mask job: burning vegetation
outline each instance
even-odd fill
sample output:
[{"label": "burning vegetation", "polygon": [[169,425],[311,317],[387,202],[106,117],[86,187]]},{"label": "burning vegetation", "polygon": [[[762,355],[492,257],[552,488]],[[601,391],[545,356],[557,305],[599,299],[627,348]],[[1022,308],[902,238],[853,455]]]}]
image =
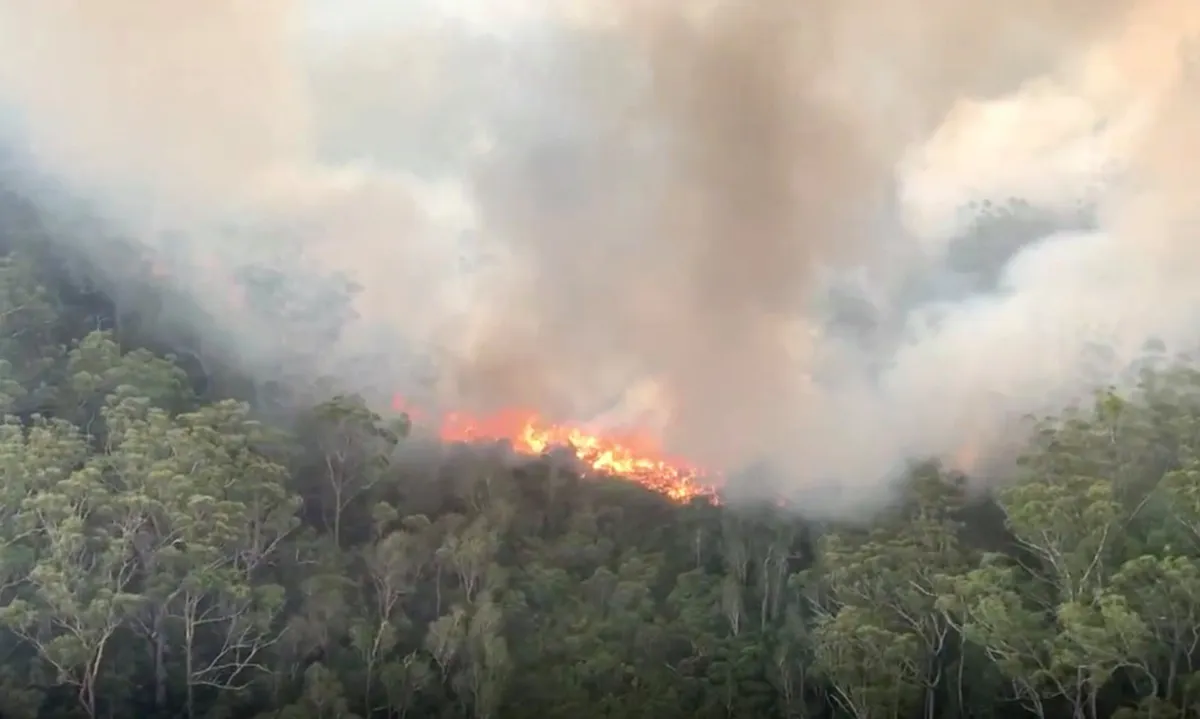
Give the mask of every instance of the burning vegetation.
[{"label": "burning vegetation", "polygon": [[662,450],[661,445],[650,433],[632,431],[618,434],[601,433],[578,424],[558,424],[546,421],[535,412],[526,410],[508,410],[477,416],[459,412],[449,412],[435,419],[396,396],[392,408],[405,412],[417,426],[427,427],[445,442],[479,443],[505,441],[518,453],[533,456],[542,455],[556,448],[568,449],[591,472],[630,480],[683,504],[697,498],[704,498],[715,503],[718,498],[716,477],[684,460],[669,455]]}]

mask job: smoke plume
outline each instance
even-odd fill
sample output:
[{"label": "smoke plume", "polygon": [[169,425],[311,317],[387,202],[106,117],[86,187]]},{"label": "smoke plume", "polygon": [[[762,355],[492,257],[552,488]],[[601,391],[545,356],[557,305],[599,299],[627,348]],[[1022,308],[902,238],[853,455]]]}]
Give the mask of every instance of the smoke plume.
[{"label": "smoke plume", "polygon": [[[925,455],[974,456],[1019,413],[1046,409],[1088,390],[1091,347],[1129,361],[1152,336],[1182,347],[1196,342],[1200,255],[1189,234],[1200,181],[1191,153],[1200,105],[1182,45],[1200,26],[1200,11],[1170,0],[830,0],[686,3],[673,0],[508,5],[485,21],[435,12],[394,24],[372,9],[335,32],[297,0],[0,0],[0,105],[17,120],[30,165],[96,204],[163,264],[162,277],[220,316],[219,341],[257,373],[326,374],[383,402],[391,392],[425,393],[431,404],[485,409],[518,404],[556,416],[616,425],[654,421],[670,449],[725,471],[765,460],[776,481],[740,490],[801,493],[817,510],[839,511],[873,501],[904,459]],[[1041,223],[997,225],[962,211],[970,202],[1023,197]],[[257,312],[244,284],[247,268],[267,273],[287,301]],[[351,314],[337,309],[313,278],[337,275],[358,286]],[[1081,201],[1096,206],[1094,222],[1066,219]]]}]

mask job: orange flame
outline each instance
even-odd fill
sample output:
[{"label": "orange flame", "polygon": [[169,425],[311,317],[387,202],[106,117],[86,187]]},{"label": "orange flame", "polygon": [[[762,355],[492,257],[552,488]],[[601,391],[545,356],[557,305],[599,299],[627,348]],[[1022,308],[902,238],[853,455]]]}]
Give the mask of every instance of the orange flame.
[{"label": "orange flame", "polygon": [[[634,433],[619,435],[598,435],[578,425],[546,423],[533,411],[508,410],[481,418],[453,412],[443,416],[437,435],[444,441],[471,443],[507,440],[516,452],[532,456],[541,455],[558,446],[571,450],[580,461],[595,472],[627,479],[684,504],[699,497],[716,503],[717,495],[715,487],[705,483],[706,473],[686,462],[666,456],[651,436]],[[393,402],[394,409],[407,413],[413,422],[422,423],[426,418],[422,412],[407,408],[402,398],[397,396]]]},{"label": "orange flame", "polygon": [[976,440],[972,439],[958,448],[954,453],[952,457],[952,468],[964,473],[971,473],[975,470],[980,458],[980,446]]}]

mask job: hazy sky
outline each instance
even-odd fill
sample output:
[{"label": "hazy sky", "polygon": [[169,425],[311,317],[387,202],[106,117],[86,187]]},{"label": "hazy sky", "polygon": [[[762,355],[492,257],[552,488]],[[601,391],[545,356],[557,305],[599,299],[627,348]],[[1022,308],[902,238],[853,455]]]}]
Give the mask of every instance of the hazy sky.
[{"label": "hazy sky", "polygon": [[[1076,394],[1090,381],[1080,358],[1098,340],[1135,353],[1148,336],[1193,343],[1200,310],[1193,218],[1200,186],[1189,152],[1200,107],[1180,71],[1175,43],[1200,28],[1200,12],[1175,0],[714,0],[697,19],[693,0],[476,0],[401,2],[378,0],[42,0],[0,3],[0,100],[25,117],[31,154],[61,183],[90,193],[151,248],[181,258],[175,279],[224,322],[212,332],[265,375],[296,367],[293,349],[319,347],[312,369],[376,389],[381,400],[418,382],[405,362],[384,362],[400,347],[426,348],[436,359],[436,400],[472,410],[517,404],[586,419],[643,376],[659,383],[669,412],[661,431],[670,449],[721,468],[770,457],[797,492],[824,477],[873,496],[904,459],[977,445],[1009,417]],[[942,282],[965,200],[1013,195],[1051,205],[1105,182],[1104,163],[1123,154],[1133,163],[1138,188],[1104,198],[1102,232],[1050,225],[1031,237],[998,237],[989,261],[1002,289],[914,304],[906,285]],[[321,309],[312,274],[345,272],[363,288],[335,347],[312,316],[228,311],[232,268],[278,261],[277,269],[306,307]],[[865,268],[860,298],[904,342],[855,344],[821,339],[825,279]],[[455,289],[464,227],[513,258],[466,297]],[[245,237],[212,233],[233,214],[279,230]],[[898,183],[906,193],[909,228],[883,223]],[[306,57],[295,51],[298,28],[320,47]],[[896,183],[897,165],[912,168],[913,182]],[[811,378],[827,366],[837,371],[822,385]],[[966,100],[1006,95],[988,107]]]},{"label": "hazy sky", "polygon": [[469,26],[474,31],[502,34],[523,22],[536,18],[532,11],[535,3],[522,0],[307,0],[312,27],[319,32],[332,33],[352,33],[366,31],[379,31],[432,20],[447,19]]}]

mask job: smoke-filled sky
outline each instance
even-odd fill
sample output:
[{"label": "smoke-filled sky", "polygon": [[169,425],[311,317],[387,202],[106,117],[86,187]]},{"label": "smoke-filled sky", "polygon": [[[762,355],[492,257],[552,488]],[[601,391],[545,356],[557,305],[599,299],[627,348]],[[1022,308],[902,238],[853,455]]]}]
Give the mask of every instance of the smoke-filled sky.
[{"label": "smoke-filled sky", "polygon": [[[1187,347],[1197,340],[1200,256],[1189,233],[1200,182],[1193,154],[1200,101],[1186,69],[1186,42],[1200,27],[1200,12],[1180,0],[712,0],[613,0],[405,3],[278,0],[0,0],[0,105],[30,166],[92,204],[160,259],[162,279],[219,317],[213,341],[236,350],[248,369],[261,373],[328,373],[384,402],[394,390],[455,407],[525,406],[564,418],[619,424],[650,422],[671,449],[723,470],[766,460],[775,470],[772,491],[796,491],[824,510],[863,505],[906,458],[986,445],[1014,415],[1068,400],[1087,388],[1090,345],[1101,342],[1129,360],[1150,336]],[[254,313],[236,282],[246,266],[270,269],[291,300],[286,315]],[[353,319],[337,314],[313,278],[338,273],[357,283]],[[1016,219],[984,220],[968,204],[1015,197],[1029,204]],[[101,264],[122,265],[76,233]]]}]

